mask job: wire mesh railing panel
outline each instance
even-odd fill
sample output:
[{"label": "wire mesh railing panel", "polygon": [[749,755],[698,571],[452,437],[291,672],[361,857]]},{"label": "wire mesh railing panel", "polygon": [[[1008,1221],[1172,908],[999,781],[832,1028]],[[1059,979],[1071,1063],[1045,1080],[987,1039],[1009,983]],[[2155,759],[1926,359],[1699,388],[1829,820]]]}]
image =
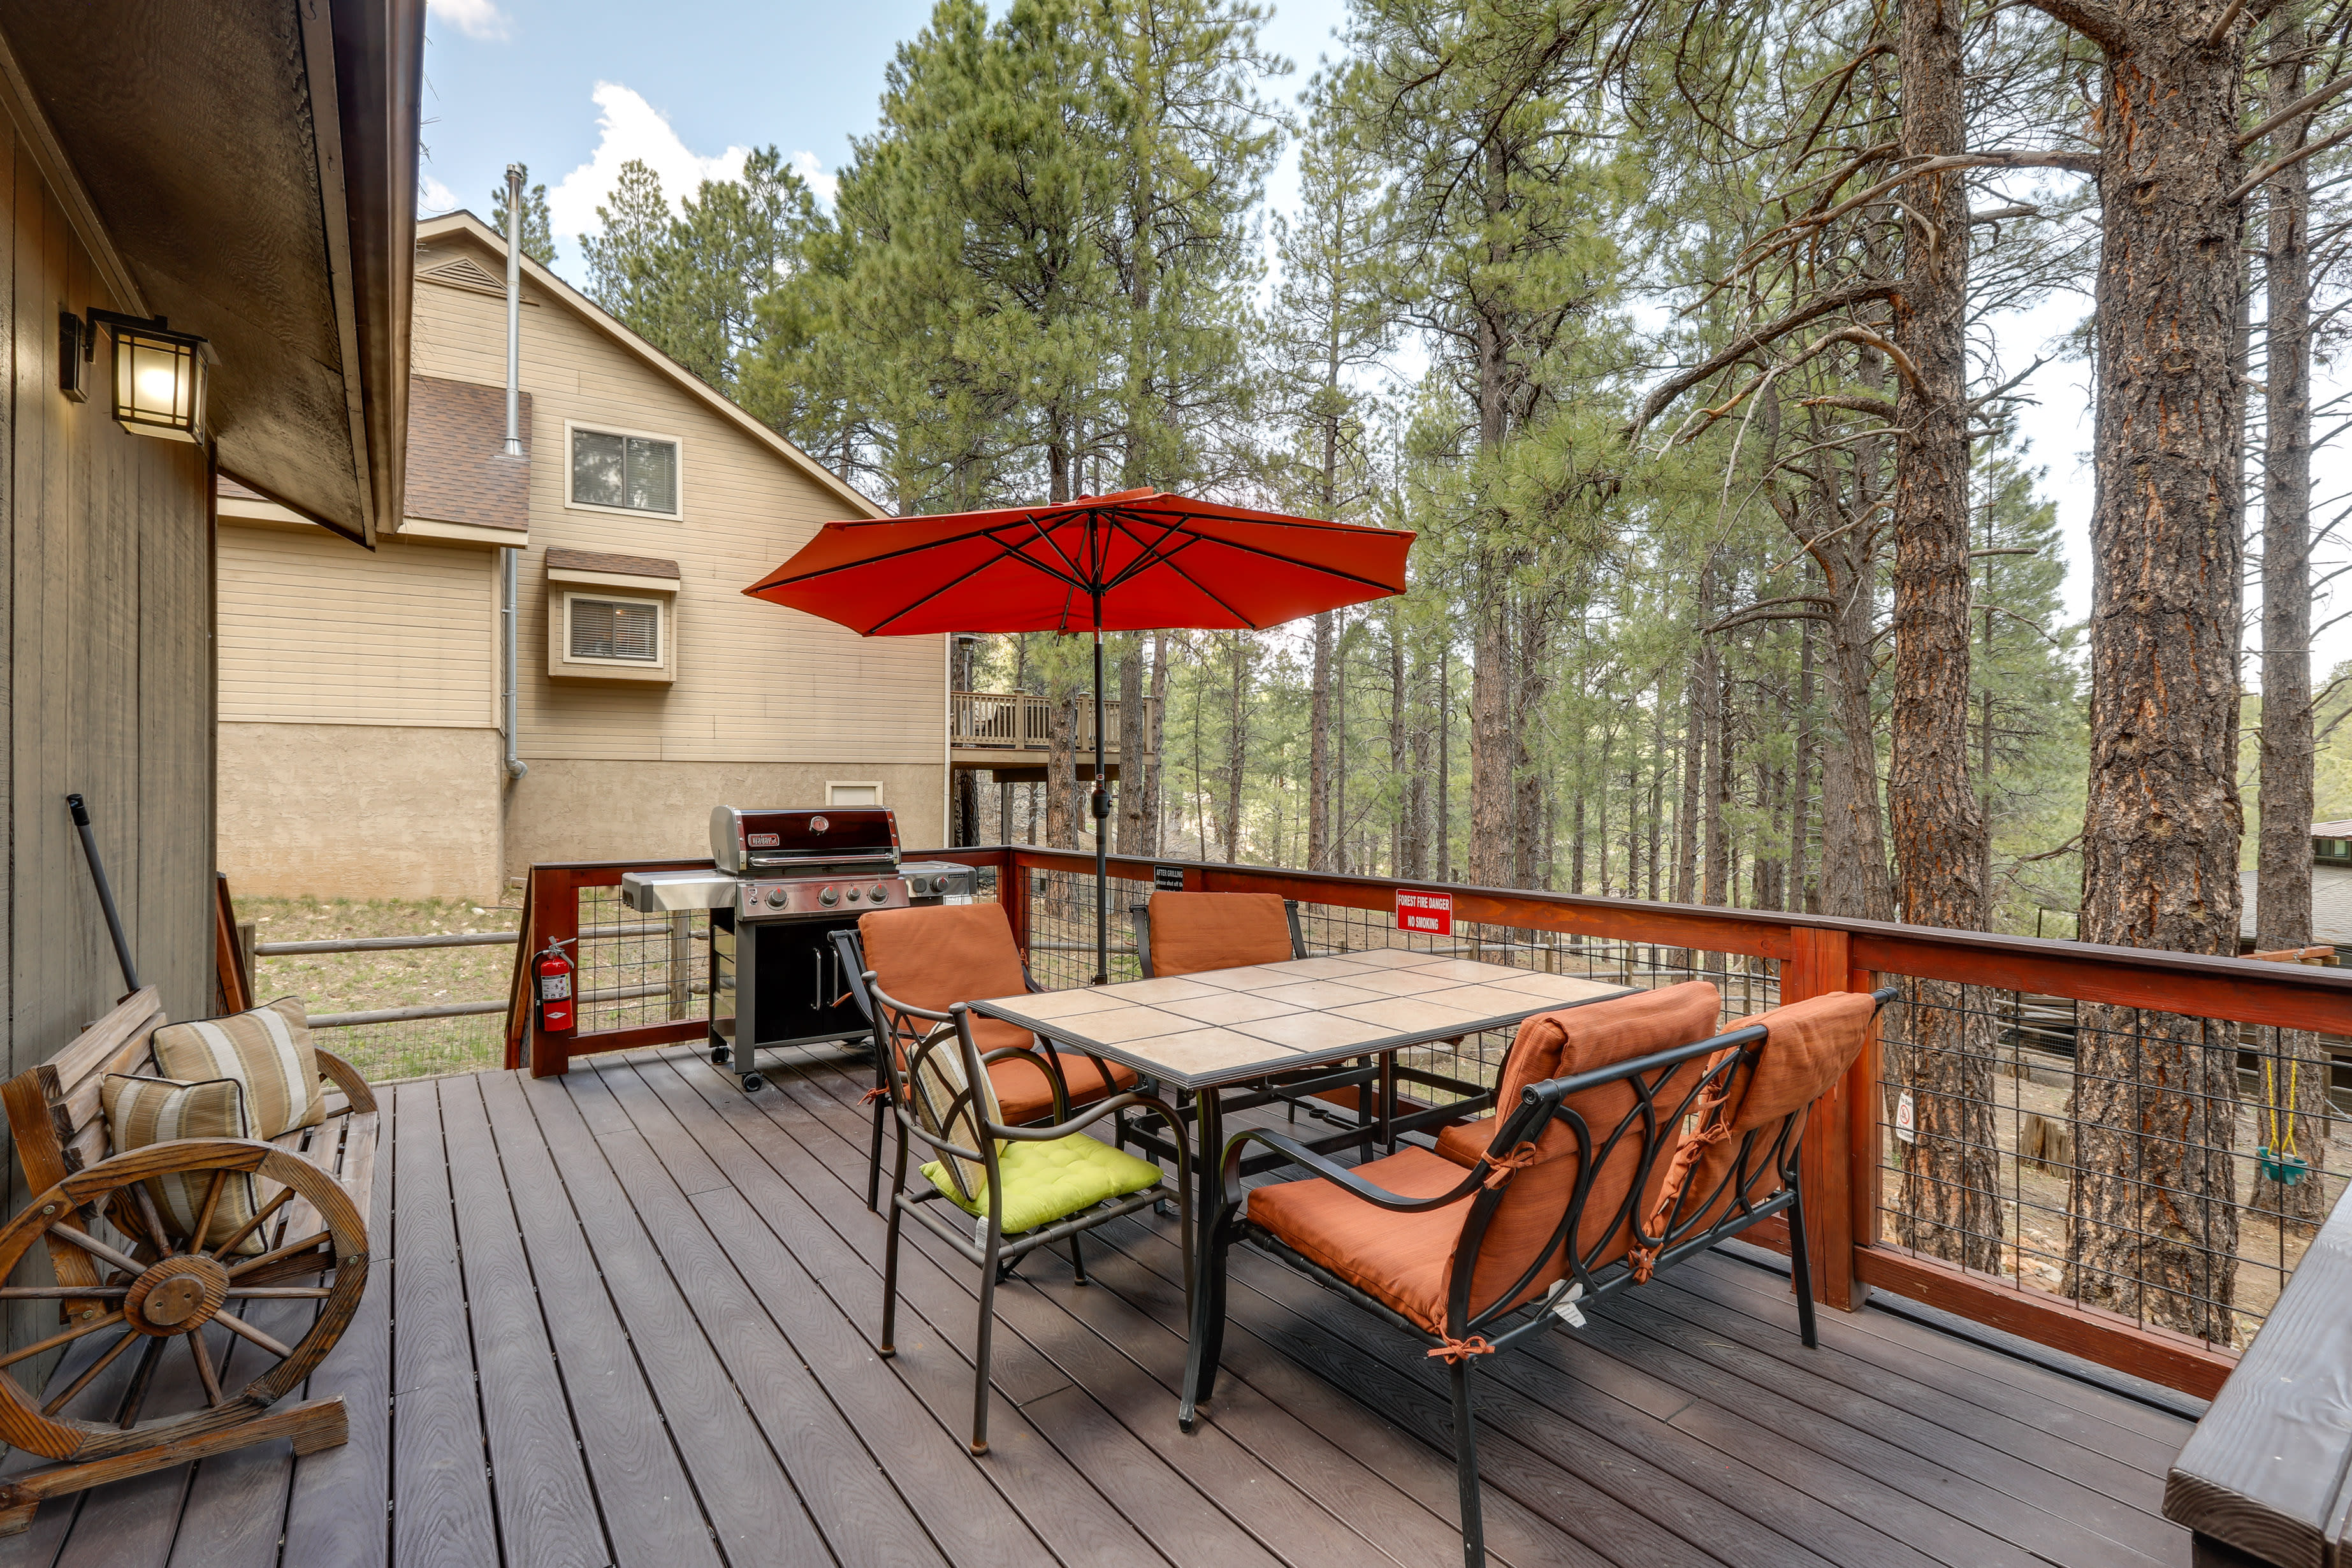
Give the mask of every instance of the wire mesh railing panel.
[{"label": "wire mesh railing panel", "polygon": [[2352,1128],[2330,1086],[2342,1042],[2312,1033],[1907,978],[1882,1017],[1880,1239],[1998,1278],[2014,1287],[2120,1313],[2143,1325],[2186,1333],[2224,1352],[2242,1349],[2264,1319],[2352,1170]]},{"label": "wire mesh railing panel", "polygon": [[619,887],[589,887],[577,889],[579,938],[574,982],[579,1001],[577,1028],[583,1033],[685,1020],[707,1014],[709,912],[698,910],[642,914],[623,903]]},{"label": "wire mesh railing panel", "polygon": [[[1028,877],[1029,970],[1037,984],[1052,991],[1088,984],[1097,970],[1096,880],[1091,873],[1028,869],[1003,873]],[[1142,978],[1130,911],[1142,906],[1152,889],[1150,881],[1114,876],[1110,879],[1108,907],[1108,972],[1111,983]]]}]

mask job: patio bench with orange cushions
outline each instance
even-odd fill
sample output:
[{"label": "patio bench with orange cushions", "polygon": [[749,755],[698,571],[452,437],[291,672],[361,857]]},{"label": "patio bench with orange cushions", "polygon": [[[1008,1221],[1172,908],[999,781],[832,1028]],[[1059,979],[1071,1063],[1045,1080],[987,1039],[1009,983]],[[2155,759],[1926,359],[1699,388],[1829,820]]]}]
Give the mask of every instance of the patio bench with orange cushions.
[{"label": "patio bench with orange cushions", "polygon": [[[869,1210],[877,1208],[888,1078],[879,1046],[882,1034],[877,1009],[863,975],[872,971],[881,990],[912,1006],[943,1015],[953,1004],[1035,991],[1003,905],[978,903],[866,912],[856,929],[831,932],[851,983],[852,995],[867,1020],[877,1025],[877,1074],[867,1198]],[[1013,1125],[1067,1121],[1072,1111],[1137,1085],[1134,1071],[1086,1054],[1044,1049],[1030,1033],[998,1019],[974,1016],[971,1024],[1003,1122]]]},{"label": "patio bench with orange cushions", "polygon": [[[1476,1363],[1555,1322],[1581,1326],[1580,1305],[1647,1281],[1654,1271],[1774,1215],[1788,1215],[1802,1343],[1816,1345],[1797,1166],[1806,1111],[1863,1050],[1876,1006],[1894,994],[1832,993],[1768,1013],[1735,1030],[1717,1034],[1721,998],[1713,984],[1696,981],[1538,1016],[1521,1026],[1504,1068],[1496,1116],[1447,1129],[1433,1151],[1414,1146],[1349,1169],[1271,1130],[1237,1133],[1223,1151],[1223,1196],[1193,1318],[1202,1370],[1190,1393],[1203,1405],[1213,1387],[1224,1321],[1224,1251],[1238,1239],[1270,1254],[1423,1341],[1449,1367],[1465,1563],[1485,1563],[1471,1393]],[[1244,1152],[1251,1142],[1265,1144],[1310,1173],[1243,1193],[1238,1180]]]},{"label": "patio bench with orange cushions", "polygon": [[[0,1355],[0,1441],[60,1463],[0,1479],[0,1535],[26,1529],[41,1500],[283,1436],[301,1454],[344,1443],[348,1418],[340,1396],[272,1407],[310,1376],[352,1321],[365,1287],[378,1110],[369,1084],[347,1062],[313,1047],[320,1085],[240,1083],[216,1101],[240,1106],[275,1095],[281,1116],[316,1118],[272,1138],[168,1136],[130,1150],[113,1147],[105,1091],[109,1078],[150,1080],[142,1089],[163,1092],[153,1038],[167,1023],[155,988],[136,991],[46,1062],[15,1076],[0,1091],[31,1199],[0,1234],[0,1277],[9,1301],[55,1306],[58,1329]],[[166,1348],[176,1339],[193,1361],[202,1402],[141,1419]],[[66,1414],[79,1398],[110,1395],[98,1421]],[[100,1380],[130,1359],[127,1387]],[[206,1344],[206,1328],[221,1329],[219,1361]]]}]

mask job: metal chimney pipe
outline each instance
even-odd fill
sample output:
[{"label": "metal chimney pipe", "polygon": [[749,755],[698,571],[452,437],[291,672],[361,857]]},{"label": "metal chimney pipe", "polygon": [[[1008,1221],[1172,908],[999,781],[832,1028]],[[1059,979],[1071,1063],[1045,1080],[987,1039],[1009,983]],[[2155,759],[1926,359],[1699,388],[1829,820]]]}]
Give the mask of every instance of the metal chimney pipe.
[{"label": "metal chimney pipe", "polygon": [[522,252],[524,164],[509,163],[507,168],[509,222],[506,290],[507,321],[507,357],[505,456],[522,457],[519,424],[519,352],[520,256]]},{"label": "metal chimney pipe", "polygon": [[[524,165],[518,163],[507,166],[509,217],[506,289],[507,333],[506,430],[503,452],[508,458],[519,458],[525,456],[520,436],[520,264],[522,252]],[[502,576],[504,768],[510,780],[520,780],[529,770],[519,755],[519,639],[518,636],[519,550],[505,548]]]}]

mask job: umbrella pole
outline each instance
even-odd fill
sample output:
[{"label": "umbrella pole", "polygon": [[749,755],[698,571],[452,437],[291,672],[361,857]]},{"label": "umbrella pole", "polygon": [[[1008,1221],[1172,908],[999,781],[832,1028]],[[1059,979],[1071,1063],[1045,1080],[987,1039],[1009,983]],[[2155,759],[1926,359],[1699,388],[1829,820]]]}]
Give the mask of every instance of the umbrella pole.
[{"label": "umbrella pole", "polygon": [[1099,985],[1108,983],[1108,921],[1107,828],[1109,806],[1105,780],[1104,686],[1104,659],[1098,603],[1094,637],[1094,679],[1095,773],[1090,805],[1094,824],[1097,879],[1096,900],[1097,963],[1093,984]]}]

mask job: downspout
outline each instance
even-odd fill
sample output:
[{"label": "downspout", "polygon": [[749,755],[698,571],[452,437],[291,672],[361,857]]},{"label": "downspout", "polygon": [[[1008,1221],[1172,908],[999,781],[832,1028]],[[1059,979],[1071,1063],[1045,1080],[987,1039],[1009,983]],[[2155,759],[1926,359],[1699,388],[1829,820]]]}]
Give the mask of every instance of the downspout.
[{"label": "downspout", "polygon": [[[503,452],[509,458],[523,457],[519,426],[520,261],[522,248],[524,165],[512,163],[507,167],[509,222],[506,286],[507,333],[506,430]],[[518,672],[518,609],[519,549],[506,549],[503,554],[503,704],[504,766],[509,780],[520,780],[529,770],[519,755]]]}]

